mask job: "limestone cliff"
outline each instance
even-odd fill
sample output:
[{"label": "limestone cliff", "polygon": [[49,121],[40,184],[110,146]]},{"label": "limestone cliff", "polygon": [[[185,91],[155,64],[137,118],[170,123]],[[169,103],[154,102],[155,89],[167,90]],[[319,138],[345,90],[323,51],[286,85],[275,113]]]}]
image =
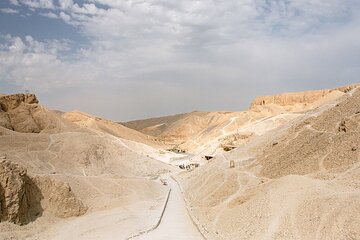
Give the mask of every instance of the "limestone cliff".
[{"label": "limestone cliff", "polygon": [[333,92],[338,91],[344,93],[349,91],[357,87],[359,85],[352,85],[333,89],[319,90],[308,91],[300,92],[295,92],[279,94],[271,96],[267,96],[257,97],[251,104],[251,109],[257,106],[261,106],[270,104],[274,104],[282,106],[290,106],[298,104],[311,104],[319,100],[329,94]]},{"label": "limestone cliff", "polygon": [[61,123],[64,121],[59,120],[60,116],[56,115],[55,113],[44,108],[40,106],[37,97],[33,94],[14,94],[8,95],[0,96],[0,126],[17,132],[26,133],[38,133],[44,130],[58,130],[66,128],[65,124]]}]

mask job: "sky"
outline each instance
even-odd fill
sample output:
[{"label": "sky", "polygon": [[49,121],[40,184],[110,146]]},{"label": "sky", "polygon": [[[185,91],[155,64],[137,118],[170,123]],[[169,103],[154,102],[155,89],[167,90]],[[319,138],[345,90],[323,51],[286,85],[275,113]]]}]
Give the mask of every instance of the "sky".
[{"label": "sky", "polygon": [[42,104],[52,109],[70,111],[75,109],[118,121],[124,121],[194,111],[240,111],[246,109],[256,96],[269,95],[277,93],[329,88],[360,82],[360,0],[142,0],[0,0],[0,93],[12,93],[28,91],[36,94]]}]

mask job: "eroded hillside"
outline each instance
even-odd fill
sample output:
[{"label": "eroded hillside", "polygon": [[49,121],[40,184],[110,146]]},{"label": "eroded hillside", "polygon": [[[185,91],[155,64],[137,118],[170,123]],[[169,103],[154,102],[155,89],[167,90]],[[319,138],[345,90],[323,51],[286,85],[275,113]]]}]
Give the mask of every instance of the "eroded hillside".
[{"label": "eroded hillside", "polygon": [[[326,90],[319,90],[295,93],[288,93],[272,96],[258,97],[252,103],[250,109],[240,112],[194,112],[164,117],[141,120],[124,123],[124,125],[150,135],[156,136],[158,140],[172,147],[197,154],[205,154],[212,155],[216,154],[218,149],[225,145],[233,145],[228,140],[231,138],[237,139],[241,138],[246,140],[248,136],[259,135],[266,131],[279,126],[295,118],[300,114],[315,108],[339,98],[349,91],[353,89],[356,85]],[[273,122],[272,128],[266,123]]]},{"label": "eroded hillside", "polygon": [[62,114],[64,118],[72,122],[82,126],[104,132],[121,138],[146,144],[151,146],[158,147],[162,146],[164,148],[161,144],[156,138],[126,127],[121,124],[112,122],[112,121],[98,117],[92,116],[88,114],[77,111],[73,111]]},{"label": "eroded hillside", "polygon": [[[194,215],[204,224],[204,231],[210,239],[360,239],[360,175],[358,145],[360,140],[358,119],[360,108],[360,90],[351,90],[341,97],[318,108],[304,113],[297,118],[263,135],[253,139],[228,153],[219,154],[201,169],[197,169],[190,173],[183,175],[182,180],[186,187],[187,197],[193,208]],[[229,164],[232,159],[235,163],[235,168],[229,168]]]},{"label": "eroded hillside", "polygon": [[[165,197],[166,189],[160,184],[153,181],[160,174],[168,171],[168,167],[160,162],[138,153],[126,145],[126,140],[102,130],[84,127],[69,121],[59,115],[39,105],[35,96],[30,94],[3,95],[0,99],[0,156],[3,160],[0,165],[0,195],[1,205],[0,218],[4,223],[0,224],[0,238],[21,239],[25,236],[37,238],[49,238],[61,230],[64,219],[85,214],[84,219],[88,219],[88,215],[95,215],[101,212],[103,217],[112,215],[105,213],[119,207],[124,209],[122,218],[123,224],[130,224],[127,230],[123,232],[124,236],[130,235],[131,231],[135,231],[137,225],[131,226],[131,222],[136,222],[140,217],[135,210],[140,209],[158,212],[159,200]],[[94,227],[90,225],[82,229],[75,226],[69,232],[74,237],[88,239],[89,235],[83,233]],[[117,134],[126,136],[130,130],[119,128]],[[26,225],[23,227],[18,227],[5,223],[11,222]],[[26,227],[30,222],[32,227]],[[144,136],[140,132],[137,136]],[[150,223],[142,221],[145,225]]]},{"label": "eroded hillside", "polygon": [[[241,112],[195,112],[120,124],[98,117],[76,111],[67,113],[51,111],[39,105],[36,95],[26,94],[6,95],[0,96],[0,199],[1,203],[0,220],[0,238],[25,239],[125,239],[153,226],[163,212],[163,204],[167,199],[169,189],[164,178],[172,174],[178,179],[192,216],[203,234],[210,239],[360,239],[360,177],[359,144],[360,92],[355,85],[336,89],[282,94],[274,96],[257,98],[248,110]],[[176,207],[170,198],[172,216],[165,217],[165,225],[149,236],[162,236],[175,227],[180,206]],[[187,221],[186,226],[193,226],[183,205],[181,221]],[[177,204],[183,200],[177,190]]]}]

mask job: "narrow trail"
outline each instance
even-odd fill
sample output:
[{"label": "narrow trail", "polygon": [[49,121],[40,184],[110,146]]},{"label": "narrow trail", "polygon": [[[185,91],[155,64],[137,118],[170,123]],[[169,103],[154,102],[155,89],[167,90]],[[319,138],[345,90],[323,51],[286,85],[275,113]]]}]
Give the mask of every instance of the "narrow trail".
[{"label": "narrow trail", "polygon": [[179,187],[177,183],[171,178],[167,178],[168,184],[171,189],[170,197],[160,225],[155,230],[131,239],[138,240],[198,240],[203,240],[203,237],[194,225],[189,215],[188,214],[186,206]]},{"label": "narrow trail", "polygon": [[226,135],[226,130],[225,129],[229,126],[233,124],[235,120],[239,118],[240,117],[233,117],[229,120],[231,121],[221,129],[222,134],[225,135]]}]

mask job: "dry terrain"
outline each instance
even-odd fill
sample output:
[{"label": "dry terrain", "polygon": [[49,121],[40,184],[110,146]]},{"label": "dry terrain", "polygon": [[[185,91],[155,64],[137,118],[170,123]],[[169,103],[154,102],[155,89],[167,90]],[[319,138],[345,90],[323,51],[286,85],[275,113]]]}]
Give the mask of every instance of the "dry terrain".
[{"label": "dry terrain", "polygon": [[[293,120],[271,131],[249,141],[230,152],[216,155],[207,165],[188,174],[183,174],[182,182],[185,186],[188,200],[192,204],[195,213],[204,225],[209,239],[360,239],[360,181],[359,148],[360,130],[357,118],[360,116],[360,90],[352,90],[341,97],[320,107],[303,113]],[[229,163],[232,159],[235,163],[235,168],[229,168]]]},{"label": "dry terrain", "polygon": [[[360,143],[360,90],[354,85],[333,89],[281,94],[256,98],[248,110],[240,112],[194,112],[122,123],[118,123],[77,111],[64,113],[43,108],[34,94],[0,95],[0,239],[204,239],[258,239],[360,239],[360,163],[359,159]],[[190,166],[188,170],[178,168],[182,164]]]},{"label": "dry terrain", "polygon": [[[120,138],[95,128],[86,127],[71,122],[39,105],[35,96],[27,94],[6,95],[1,98],[0,126],[0,182],[1,220],[6,222],[0,224],[0,238],[22,239],[26,236],[43,239],[48,239],[58,235],[57,231],[63,231],[63,227],[69,229],[62,239],[70,239],[65,236],[81,236],[88,240],[90,235],[96,238],[92,232],[94,221],[101,216],[104,222],[123,224],[128,226],[121,233],[125,237],[153,223],[147,220],[139,222],[142,217],[139,213],[155,214],[161,210],[161,201],[165,196],[167,189],[159,183],[154,181],[159,175],[169,171],[169,167],[161,162],[135,152],[129,149],[126,144],[127,139]],[[124,129],[124,137],[135,139],[142,135],[129,129]],[[73,225],[72,221],[89,223],[85,224]],[[76,220],[72,220],[74,216],[81,216]],[[122,214],[113,214],[116,210]],[[103,231],[109,226],[104,225]]]}]

